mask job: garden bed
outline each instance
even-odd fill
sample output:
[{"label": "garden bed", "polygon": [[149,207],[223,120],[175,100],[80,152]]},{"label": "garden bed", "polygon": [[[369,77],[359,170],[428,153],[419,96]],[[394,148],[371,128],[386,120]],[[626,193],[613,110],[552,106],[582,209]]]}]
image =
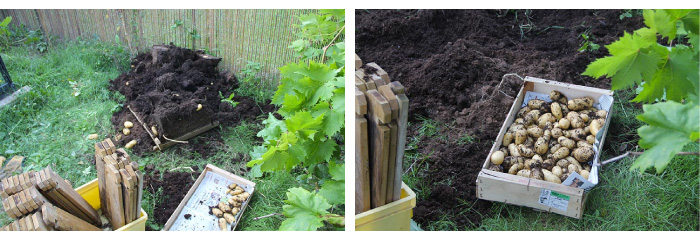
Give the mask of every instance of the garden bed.
[{"label": "garden bed", "polygon": [[[602,46],[610,43],[622,35],[623,31],[631,32],[643,25],[641,16],[620,20],[620,10],[535,10],[531,11],[479,10],[458,11],[454,10],[357,10],[356,51],[365,62],[376,62],[394,79],[406,86],[406,95],[411,98],[408,139],[419,138],[415,149],[407,149],[428,158],[422,166],[430,166],[423,177],[425,189],[415,189],[419,196],[413,219],[423,226],[445,220],[453,222],[461,228],[471,228],[479,226],[483,217],[489,215],[492,202],[477,200],[475,181],[490,148],[522,83],[516,76],[507,77],[502,81],[503,75],[511,73],[606,89],[610,89],[610,80],[596,80],[580,75],[591,61],[607,54],[605,50],[579,52],[584,31],[597,44]],[[422,125],[423,117],[445,124],[437,128],[437,133],[427,136]],[[404,162],[406,169],[421,163]],[[627,150],[614,148],[617,152]]]}]

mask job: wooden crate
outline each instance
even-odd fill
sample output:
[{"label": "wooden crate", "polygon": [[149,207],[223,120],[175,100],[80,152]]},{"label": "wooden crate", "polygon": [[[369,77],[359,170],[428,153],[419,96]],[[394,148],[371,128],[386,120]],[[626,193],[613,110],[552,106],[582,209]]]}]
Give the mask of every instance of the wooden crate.
[{"label": "wooden crate", "polygon": [[[534,208],[542,211],[551,212],[580,219],[584,210],[587,192],[581,189],[536,179],[532,179],[495,171],[488,170],[491,164],[488,156],[477,178],[477,197],[481,199]],[[514,102],[492,148],[487,156],[500,149],[503,137],[508,128],[514,121],[517,113],[520,109],[527,91],[547,94],[553,90],[561,92],[569,99],[587,96],[593,97],[596,104],[602,95],[608,95],[612,99],[613,91],[529,77],[525,77],[525,82]],[[561,200],[558,208],[539,203],[541,195],[551,195],[557,195]],[[612,114],[612,106],[607,114],[605,124],[601,130],[602,136],[596,141],[599,150],[603,145]],[[590,176],[598,175],[598,166],[592,166]],[[598,150],[593,161],[594,165],[599,162],[600,152]],[[563,199],[569,199],[565,203]]]},{"label": "wooden crate", "polygon": [[170,231],[173,226],[183,210],[183,209],[187,204],[195,193],[199,186],[202,182],[208,172],[212,172],[232,181],[246,190],[250,195],[246,201],[241,205],[241,209],[236,218],[236,222],[232,224],[232,230],[235,230],[247,207],[253,196],[255,188],[255,183],[234,174],[230,173],[211,164],[207,164],[204,170],[200,175],[176,209],[164,226],[163,231]]}]

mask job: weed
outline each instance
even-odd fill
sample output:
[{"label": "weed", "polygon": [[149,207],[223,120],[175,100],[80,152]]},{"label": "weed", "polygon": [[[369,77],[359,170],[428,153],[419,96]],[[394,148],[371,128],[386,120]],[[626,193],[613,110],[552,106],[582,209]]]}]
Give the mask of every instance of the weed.
[{"label": "weed", "polygon": [[470,144],[474,142],[476,140],[473,137],[465,133],[459,138],[458,143],[459,144],[463,145],[466,144]]},{"label": "weed", "polygon": [[620,20],[623,20],[625,18],[631,18],[635,16],[642,16],[643,12],[643,10],[639,9],[625,9],[620,15]]},{"label": "weed", "polygon": [[245,67],[239,72],[238,78],[240,86],[236,90],[237,93],[242,96],[251,97],[257,102],[261,103],[272,98],[274,91],[269,86],[265,86],[266,81],[259,76],[259,74],[262,68],[262,64],[252,61],[248,61]]},{"label": "weed", "polygon": [[582,33],[580,35],[582,39],[580,43],[580,47],[578,50],[579,52],[583,52],[587,51],[592,52],[597,52],[600,47],[600,45],[593,42],[593,38],[590,34],[591,29],[590,27]]},{"label": "weed", "polygon": [[228,103],[233,107],[235,108],[238,104],[239,102],[234,101],[232,100],[235,94],[234,92],[231,93],[228,98],[224,98],[224,97],[220,91],[219,90],[219,95],[220,97],[222,102],[224,102]]}]

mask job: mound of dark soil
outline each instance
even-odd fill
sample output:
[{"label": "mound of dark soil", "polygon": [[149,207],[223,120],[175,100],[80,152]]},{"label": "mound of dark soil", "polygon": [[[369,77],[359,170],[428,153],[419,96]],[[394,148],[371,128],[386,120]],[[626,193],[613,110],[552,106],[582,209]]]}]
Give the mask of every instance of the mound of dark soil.
[{"label": "mound of dark soil", "polygon": [[[526,14],[522,11],[510,12],[495,10],[356,10],[356,51],[364,62],[377,62],[394,80],[402,82],[410,99],[410,121],[415,122],[417,116],[424,116],[447,124],[436,137],[421,139],[417,151],[429,157],[430,170],[424,181],[431,182],[430,196],[418,200],[413,219],[423,225],[439,220],[445,215],[454,216],[451,220],[463,228],[479,226],[482,215],[489,215],[491,202],[477,200],[475,193],[477,175],[521,85],[517,77],[508,77],[501,81],[506,73],[516,73],[521,76],[530,76],[587,86],[610,89],[610,80],[596,80],[580,75],[591,61],[607,54],[604,49],[594,52],[578,52],[584,31],[596,43],[602,46],[610,43],[622,35],[623,31],[632,32],[643,25],[641,17],[619,19],[620,10],[535,10]],[[465,134],[475,139],[472,143],[458,143]],[[418,135],[416,123],[409,132],[409,139]]]},{"label": "mound of dark soil", "polygon": [[164,225],[168,220],[185,196],[200,174],[199,167],[195,166],[190,167],[195,171],[190,173],[184,172],[164,172],[161,179],[161,171],[154,169],[153,165],[149,165],[145,169],[146,174],[144,176],[144,190],[149,191],[154,196],[159,188],[163,188],[159,199],[163,201],[154,207],[153,212],[153,216],[149,216],[149,221],[154,221],[160,225]]},{"label": "mound of dark soil", "polygon": [[[118,137],[117,144],[122,146],[135,138],[139,142],[132,150],[138,155],[152,150],[155,145],[142,126],[127,108],[131,107],[148,126],[158,126],[160,141],[165,143],[164,135],[174,138],[212,121],[219,121],[223,126],[235,124],[243,120],[252,120],[260,115],[274,110],[274,106],[267,103],[259,107],[251,98],[237,96],[232,99],[240,103],[234,108],[228,103],[221,101],[220,93],[228,97],[238,86],[238,82],[235,76],[229,72],[219,72],[217,66],[221,59],[208,57],[201,52],[172,46],[168,46],[163,48],[153,47],[161,50],[142,53],[132,60],[131,71],[123,74],[110,82],[110,90],[119,92],[127,98],[123,104],[123,108],[112,116],[112,122]],[[124,121],[132,121],[135,125],[131,130],[130,135],[124,136],[119,134],[122,130]],[[215,149],[202,147],[192,147],[203,156],[211,155]],[[211,139],[221,139],[217,130],[215,136]],[[202,104],[202,110],[197,110],[198,104]]]}]

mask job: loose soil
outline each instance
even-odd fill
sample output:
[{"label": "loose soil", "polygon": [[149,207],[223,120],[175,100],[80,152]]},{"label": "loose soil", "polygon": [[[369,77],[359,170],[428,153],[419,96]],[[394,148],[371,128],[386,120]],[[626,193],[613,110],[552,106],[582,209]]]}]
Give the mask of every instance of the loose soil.
[{"label": "loose soil", "polygon": [[159,203],[153,208],[153,216],[149,216],[151,220],[162,226],[166,223],[192,186],[200,174],[198,166],[192,166],[193,172],[165,172],[161,173],[158,169],[154,169],[153,165],[150,165],[145,168],[144,187],[145,191],[150,191],[151,195],[154,196],[158,189],[163,188],[159,199]]},{"label": "loose soil", "polygon": [[[418,199],[413,219],[424,226],[447,217],[461,229],[478,227],[483,217],[490,214],[491,202],[476,199],[476,177],[515,97],[521,86],[521,81],[515,76],[503,78],[505,74],[511,73],[606,89],[610,88],[610,79],[597,80],[580,75],[589,63],[608,54],[604,49],[594,52],[578,52],[584,31],[588,31],[593,42],[603,46],[622,36],[623,31],[631,32],[643,26],[642,17],[619,19],[620,10],[533,10],[528,21],[525,11],[508,12],[500,10],[356,10],[356,52],[365,63],[375,62],[385,70],[394,81],[400,81],[405,87],[410,100],[410,122],[414,123],[409,130],[408,139],[418,136],[417,116],[423,116],[446,124],[435,137],[423,137],[416,151],[428,157],[429,170],[424,180],[431,183],[429,189],[416,189],[431,194],[424,199]],[[475,139],[472,143],[459,143],[459,139],[467,135]],[[527,23],[534,28],[521,36],[521,30]]]},{"label": "loose soil", "polygon": [[[173,46],[167,46],[166,50],[142,53],[132,60],[130,71],[111,81],[109,90],[121,93],[126,99],[121,110],[113,114],[112,120],[118,145],[122,146],[135,138],[139,143],[133,148],[133,152],[139,155],[152,150],[155,144],[142,126],[127,108],[129,105],[149,127],[157,125],[160,141],[165,142],[163,135],[174,138],[216,120],[223,126],[234,125],[242,121],[251,121],[263,114],[274,111],[274,106],[268,103],[259,105],[250,98],[237,96],[232,99],[240,103],[234,108],[228,103],[221,101],[220,95],[229,96],[238,86],[238,81],[232,72],[220,72],[217,68],[220,59],[203,57],[203,53]],[[205,146],[208,144],[199,144],[189,147],[205,157],[216,152],[216,148]],[[213,141],[209,146],[215,146],[222,141],[219,131],[212,129],[206,139]],[[135,123],[127,137],[121,134],[125,120]],[[197,110],[198,104],[202,104],[202,110]]]}]

